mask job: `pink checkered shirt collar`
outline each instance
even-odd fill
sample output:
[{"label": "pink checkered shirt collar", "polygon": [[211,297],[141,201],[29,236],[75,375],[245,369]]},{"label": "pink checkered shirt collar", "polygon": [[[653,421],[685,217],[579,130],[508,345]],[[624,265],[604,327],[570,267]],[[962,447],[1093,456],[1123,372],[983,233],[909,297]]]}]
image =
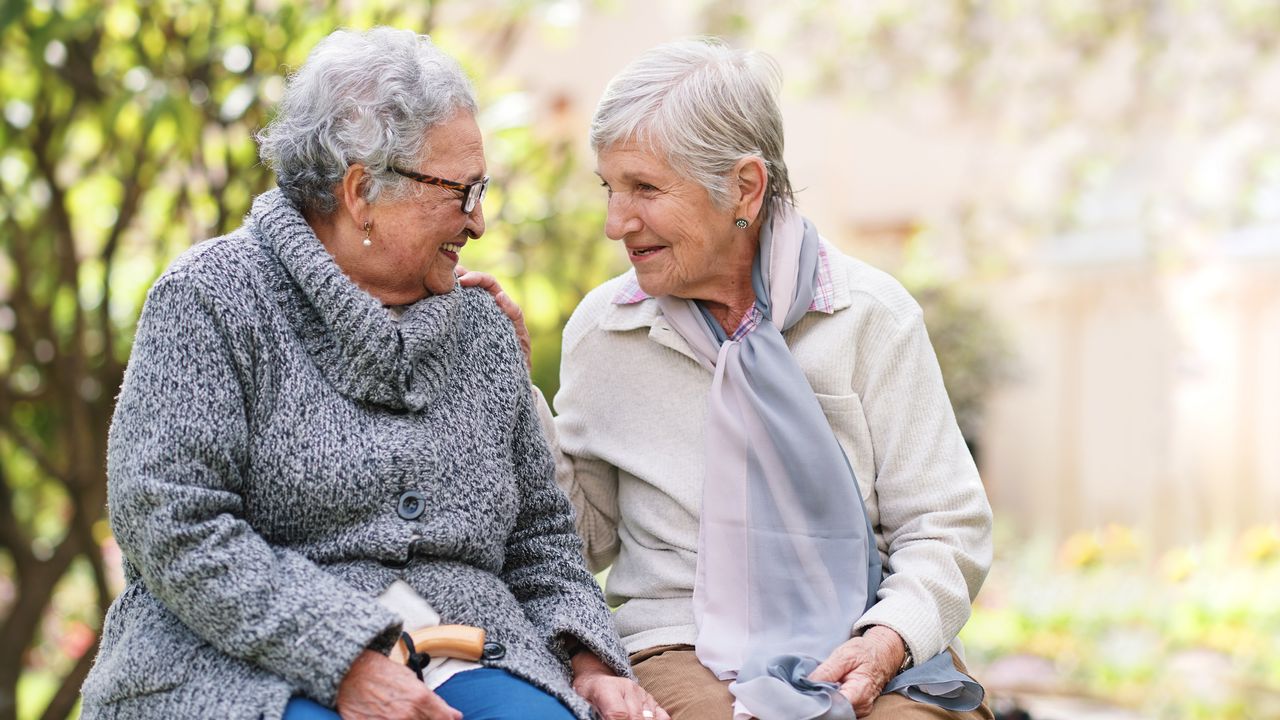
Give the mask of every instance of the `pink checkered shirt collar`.
[{"label": "pink checkered shirt collar", "polygon": [[[834,297],[835,291],[826,244],[822,241],[819,245],[819,257],[814,299],[807,310],[830,314],[834,312]],[[634,273],[628,273],[612,300],[614,305],[628,305],[638,303],[651,297],[641,289]],[[738,340],[757,326],[761,318],[758,308],[752,306],[730,339]]]}]

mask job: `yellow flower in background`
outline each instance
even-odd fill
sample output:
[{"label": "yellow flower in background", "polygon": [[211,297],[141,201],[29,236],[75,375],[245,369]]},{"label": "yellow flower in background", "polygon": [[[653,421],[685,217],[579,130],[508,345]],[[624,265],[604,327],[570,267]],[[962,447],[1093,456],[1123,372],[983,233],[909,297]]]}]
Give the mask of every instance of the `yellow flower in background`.
[{"label": "yellow flower in background", "polygon": [[1095,533],[1091,532],[1078,532],[1066,538],[1060,552],[1061,561],[1069,567],[1078,568],[1089,568],[1097,566],[1102,562],[1104,554],[1103,547]]},{"label": "yellow flower in background", "polygon": [[1086,642],[1077,634],[1061,630],[1044,629],[1038,632],[1031,633],[1026,642],[1026,650],[1029,654],[1040,657],[1054,659],[1054,662],[1072,664],[1084,656]]},{"label": "yellow flower in background", "polygon": [[1160,563],[1162,573],[1169,582],[1178,583],[1185,581],[1197,570],[1199,563],[1193,552],[1186,548],[1175,548],[1165,553]]},{"label": "yellow flower in background", "polygon": [[1262,564],[1280,560],[1280,527],[1272,525],[1261,525],[1248,529],[1242,536],[1240,542],[1241,549],[1246,560],[1253,563]]},{"label": "yellow flower in background", "polygon": [[1103,530],[1102,544],[1106,559],[1111,562],[1136,560],[1141,557],[1141,545],[1138,535],[1132,527],[1111,523]]}]

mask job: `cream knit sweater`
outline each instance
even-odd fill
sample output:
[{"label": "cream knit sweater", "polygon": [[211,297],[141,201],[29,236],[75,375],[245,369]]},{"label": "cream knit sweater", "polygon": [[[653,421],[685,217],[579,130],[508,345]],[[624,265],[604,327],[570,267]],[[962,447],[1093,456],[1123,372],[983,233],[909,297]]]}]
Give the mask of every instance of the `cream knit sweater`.
[{"label": "cream knit sweater", "polygon": [[[814,311],[784,334],[855,470],[887,574],[876,605],[850,628],[851,634],[876,623],[898,631],[916,659],[932,657],[951,643],[965,622],[991,562],[991,513],[979,476],[956,423],[918,305],[892,277],[827,245],[835,300],[832,314]],[[554,422],[542,401],[543,418],[557,455],[557,479],[574,504],[588,562],[595,571],[612,564],[605,591],[628,651],[669,643],[693,643],[696,635],[692,609],[704,464],[703,434],[710,373],[695,362],[687,344],[669,325],[653,299],[622,306],[612,302],[625,274],[595,289],[579,305],[564,331],[561,383]]]}]

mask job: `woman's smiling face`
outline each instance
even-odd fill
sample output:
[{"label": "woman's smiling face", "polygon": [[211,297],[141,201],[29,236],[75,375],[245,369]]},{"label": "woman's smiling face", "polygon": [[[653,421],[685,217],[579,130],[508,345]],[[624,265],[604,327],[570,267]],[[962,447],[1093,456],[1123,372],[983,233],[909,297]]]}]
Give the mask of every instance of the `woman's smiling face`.
[{"label": "woman's smiling face", "polygon": [[623,242],[642,289],[651,296],[670,295],[690,299],[718,300],[728,291],[740,284],[739,272],[733,263],[725,261],[735,255],[735,241],[740,244],[742,239],[735,231],[733,209],[716,206],[706,188],[675,171],[659,153],[648,147],[630,141],[613,144],[600,150],[597,157],[597,171],[609,193],[606,236]]},{"label": "woman's smiling face", "polygon": [[[403,198],[370,203],[371,245],[357,254],[357,262],[365,266],[347,273],[385,304],[408,304],[427,296],[449,293],[454,287],[454,272],[462,246],[483,234],[485,227],[482,205],[478,202],[471,213],[463,213],[460,192],[443,187],[413,183],[417,186]],[[475,182],[485,175],[485,163],[481,135],[474,117],[469,112],[461,111],[450,120],[428,130],[425,158],[406,170],[465,183]]]}]

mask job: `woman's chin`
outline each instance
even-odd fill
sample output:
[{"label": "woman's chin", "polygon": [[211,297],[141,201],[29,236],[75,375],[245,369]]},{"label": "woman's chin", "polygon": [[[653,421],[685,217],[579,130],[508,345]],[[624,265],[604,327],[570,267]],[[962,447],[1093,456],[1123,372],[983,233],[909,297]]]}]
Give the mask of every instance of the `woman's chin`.
[{"label": "woman's chin", "polygon": [[670,284],[665,282],[663,278],[646,278],[637,273],[637,280],[642,291],[649,296],[654,298],[669,294],[671,294]]},{"label": "woman's chin", "polygon": [[633,264],[637,282],[642,290],[651,297],[655,297],[670,294],[676,289],[668,271],[664,268],[660,268],[655,265],[647,265],[643,263]]},{"label": "woman's chin", "polygon": [[424,282],[424,289],[427,296],[431,296],[448,294],[454,290],[456,280],[451,267],[448,276],[432,277],[428,277]]}]

